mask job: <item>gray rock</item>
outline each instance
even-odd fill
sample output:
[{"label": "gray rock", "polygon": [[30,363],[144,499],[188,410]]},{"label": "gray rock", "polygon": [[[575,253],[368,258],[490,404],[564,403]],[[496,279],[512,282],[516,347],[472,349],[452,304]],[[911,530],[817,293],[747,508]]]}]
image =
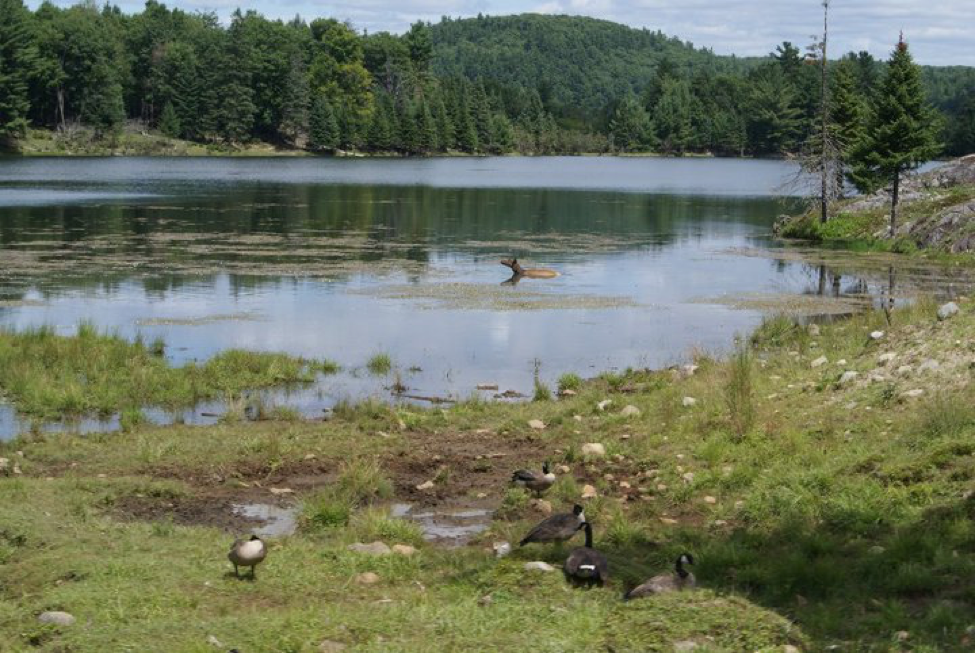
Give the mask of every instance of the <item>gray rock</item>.
[{"label": "gray rock", "polygon": [[359,543],[355,543],[348,546],[348,550],[356,552],[376,556],[389,555],[392,551],[388,545],[380,541],[375,541],[369,544]]},{"label": "gray rock", "polygon": [[948,302],[940,307],[937,312],[937,316],[939,320],[945,320],[950,318],[959,313],[960,310],[957,304],[953,302]]},{"label": "gray rock", "polygon": [[814,360],[810,364],[813,369],[820,367],[828,363],[828,357],[822,356]]},{"label": "gray rock", "polygon": [[924,393],[924,389],[913,389],[902,393],[901,397],[908,399],[915,399],[921,397]]},{"label": "gray rock", "polygon": [[841,376],[839,380],[839,385],[845,385],[856,379],[859,375],[859,373],[855,371],[845,371]]},{"label": "gray rock", "polygon": [[543,561],[534,561],[523,564],[526,571],[535,571],[550,572],[555,571],[555,567]]},{"label": "gray rock", "polygon": [[621,415],[625,417],[636,416],[640,416],[641,412],[640,409],[633,405],[627,405],[621,410]]},{"label": "gray rock", "polygon": [[821,335],[821,330],[819,326],[815,324],[810,324],[807,328],[808,334],[813,337],[817,337]]},{"label": "gray rock", "polygon": [[897,353],[889,352],[883,354],[878,357],[878,365],[883,366],[893,361],[897,357]]},{"label": "gray rock", "polygon": [[687,396],[682,399],[682,407],[692,407],[696,405],[697,401],[696,399],[692,397]]},{"label": "gray rock", "polygon": [[932,371],[936,371],[940,369],[940,364],[935,360],[931,359],[927,359],[920,364],[918,368],[918,372],[921,373]]},{"label": "gray rock", "polygon": [[61,611],[44,611],[37,618],[40,623],[51,624],[61,626],[70,626],[74,624],[76,620],[74,616],[67,612]]},{"label": "gray rock", "polygon": [[689,640],[685,640],[683,641],[678,641],[673,643],[673,650],[677,653],[687,651],[691,651],[696,649],[700,646],[696,642]]},{"label": "gray rock", "polygon": [[586,443],[582,445],[581,451],[584,456],[598,457],[602,457],[606,455],[605,446],[601,443]]}]

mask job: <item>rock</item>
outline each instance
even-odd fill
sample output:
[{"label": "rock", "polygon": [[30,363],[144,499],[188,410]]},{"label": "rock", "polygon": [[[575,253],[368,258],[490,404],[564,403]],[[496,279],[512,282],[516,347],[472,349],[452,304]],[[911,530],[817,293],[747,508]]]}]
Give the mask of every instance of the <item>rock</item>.
[{"label": "rock", "polygon": [[70,626],[74,624],[76,620],[72,614],[62,611],[44,611],[37,618],[40,623],[51,624],[59,626]]},{"label": "rock", "polygon": [[355,582],[361,584],[367,585],[379,583],[380,579],[379,575],[373,572],[365,572],[359,574],[355,576]]},{"label": "rock", "polygon": [[369,544],[359,543],[355,543],[348,546],[348,550],[369,555],[378,556],[389,555],[392,551],[388,545],[380,541],[375,541]]},{"label": "rock", "polygon": [[273,488],[273,487],[268,490],[274,495],[280,496],[281,495],[293,494],[294,490],[290,488]]},{"label": "rock", "polygon": [[224,648],[223,643],[217,638],[213,635],[209,635],[207,638],[207,643],[212,646],[216,648]]},{"label": "rock", "polygon": [[918,368],[918,373],[932,372],[936,371],[940,369],[940,364],[935,360],[931,359],[927,359],[920,364]]},{"label": "rock", "polygon": [[924,393],[924,389],[913,389],[902,393],[901,397],[908,399],[915,399],[921,397]]},{"label": "rock", "polygon": [[615,480],[615,476],[613,474],[607,473],[608,474],[604,474],[603,479],[606,481],[610,481],[610,482]]},{"label": "rock", "polygon": [[704,497],[704,501],[705,503],[713,505],[717,503],[717,499],[713,496],[708,495]]},{"label": "rock", "polygon": [[498,541],[493,543],[493,548],[496,558],[502,558],[510,554],[512,549],[511,544],[506,541]]},{"label": "rock", "polygon": [[856,379],[859,375],[859,373],[855,371],[845,371],[841,376],[839,380],[839,385],[845,385]]},{"label": "rock", "polygon": [[815,324],[810,324],[807,328],[808,334],[813,337],[817,337],[821,335],[821,330],[819,326]]},{"label": "rock", "polygon": [[837,367],[842,367],[848,364],[846,359],[841,359],[835,363]]},{"label": "rock", "polygon": [[406,557],[411,557],[416,553],[417,549],[413,546],[401,544],[396,544],[391,547],[392,552]]},{"label": "rock", "polygon": [[676,525],[679,523],[678,520],[672,518],[664,517],[660,517],[659,519],[661,523],[668,525]]},{"label": "rock", "polygon": [[879,356],[877,361],[879,366],[883,366],[893,361],[897,357],[897,353],[889,352],[883,354]]},{"label": "rock", "polygon": [[499,385],[492,383],[481,383],[476,386],[477,390],[491,391],[495,391],[499,390]]},{"label": "rock", "polygon": [[895,635],[898,641],[904,642],[910,638],[910,632],[903,630],[895,632]]},{"label": "rock", "polygon": [[320,653],[336,653],[343,651],[347,648],[345,644],[331,640],[323,640],[319,645],[318,649]]},{"label": "rock", "polygon": [[0,474],[8,474],[10,467],[10,460],[4,457],[0,457]]},{"label": "rock", "polygon": [[415,486],[417,490],[424,491],[430,490],[434,488],[435,484],[431,479],[425,482],[416,486]]},{"label": "rock", "polygon": [[682,407],[692,407],[696,405],[697,401],[694,397],[686,396],[682,398]]},{"label": "rock", "polygon": [[693,376],[699,368],[699,365],[687,364],[681,367],[681,372],[683,376],[688,377]]},{"label": "rock", "polygon": [[556,473],[561,474],[567,474],[571,473],[571,468],[567,465],[563,465],[556,466]]},{"label": "rock", "polygon": [[487,498],[488,494],[483,492],[479,492],[476,496],[477,499],[483,499]]},{"label": "rock", "polygon": [[593,485],[586,484],[583,488],[581,495],[581,499],[590,499],[595,498],[598,494],[596,489]]},{"label": "rock", "polygon": [[814,360],[810,364],[813,369],[820,367],[828,363],[828,357],[822,356]]},{"label": "rock", "polygon": [[533,499],[530,503],[531,507],[538,512],[545,515],[550,515],[552,512],[552,506],[550,502],[546,500],[540,499]]},{"label": "rock", "polygon": [[602,443],[584,443],[581,450],[584,456],[598,457],[602,457],[606,455],[605,448]]},{"label": "rock", "polygon": [[693,472],[687,472],[682,475],[682,479],[686,482],[688,483],[692,483],[694,481],[695,475]]},{"label": "rock", "polygon": [[883,331],[874,331],[870,333],[870,338],[873,340],[879,340],[883,338],[885,334]]},{"label": "rock", "polygon": [[673,643],[673,650],[677,653],[686,651],[690,651],[698,648],[699,646],[697,643],[691,640],[681,640]]},{"label": "rock", "polygon": [[903,365],[897,369],[896,373],[901,376],[905,376],[910,375],[913,371],[913,366],[909,365]]},{"label": "rock", "polygon": [[620,414],[625,417],[635,417],[641,415],[640,409],[633,405],[626,405],[622,410]]},{"label": "rock", "polygon": [[876,374],[871,374],[867,379],[872,383],[879,383],[886,382],[887,378],[882,375]]},{"label": "rock", "polygon": [[543,421],[537,419],[533,419],[528,421],[528,426],[535,430],[543,430],[547,427]]},{"label": "rock", "polygon": [[939,307],[937,314],[938,319],[943,321],[950,318],[959,313],[960,310],[957,304],[953,302],[949,302]]},{"label": "rock", "polygon": [[628,490],[632,488],[631,484],[627,481],[620,481],[619,484],[619,488],[622,490]]},{"label": "rock", "polygon": [[533,571],[550,572],[555,571],[555,567],[543,561],[532,561],[524,564],[523,568],[527,571]]},{"label": "rock", "polygon": [[489,605],[493,603],[493,599],[492,595],[488,594],[483,596],[479,598],[477,602],[479,606],[485,606]]},{"label": "rock", "polygon": [[665,491],[669,488],[668,487],[665,483],[660,483],[656,485],[656,489],[659,491]]},{"label": "rock", "polygon": [[610,399],[606,399],[601,401],[596,404],[597,410],[603,411],[614,402]]},{"label": "rock", "polygon": [[573,419],[578,422],[582,422],[583,421],[583,417],[580,415],[575,415],[574,414]]},{"label": "rock", "polygon": [[796,646],[787,644],[783,646],[783,653],[801,653],[800,649]]},{"label": "rock", "polygon": [[570,397],[577,396],[578,393],[574,390],[570,389],[564,389],[559,392],[559,396],[566,397]]}]

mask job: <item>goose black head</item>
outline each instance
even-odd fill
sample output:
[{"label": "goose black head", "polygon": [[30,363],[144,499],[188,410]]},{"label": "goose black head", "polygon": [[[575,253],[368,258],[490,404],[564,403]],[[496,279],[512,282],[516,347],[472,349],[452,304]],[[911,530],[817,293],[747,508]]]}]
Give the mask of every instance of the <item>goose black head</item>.
[{"label": "goose black head", "polygon": [[250,538],[248,539],[251,541],[259,541],[261,538],[255,534],[252,534]]},{"label": "goose black head", "polygon": [[679,556],[678,560],[678,564],[689,564],[694,565],[694,560],[693,555],[688,553],[684,553]]},{"label": "goose black head", "polygon": [[582,515],[584,510],[583,506],[579,505],[580,504],[575,504],[573,508],[573,514],[577,516]]},{"label": "goose black head", "polygon": [[542,466],[542,470],[544,474],[548,474],[550,470],[549,463],[545,461]]}]

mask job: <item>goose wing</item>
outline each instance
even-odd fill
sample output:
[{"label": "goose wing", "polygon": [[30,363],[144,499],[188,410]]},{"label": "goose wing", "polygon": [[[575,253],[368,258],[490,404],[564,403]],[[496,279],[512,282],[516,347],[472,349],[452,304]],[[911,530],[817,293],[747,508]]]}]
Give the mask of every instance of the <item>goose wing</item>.
[{"label": "goose wing", "polygon": [[512,482],[519,483],[517,482],[526,483],[534,482],[538,477],[537,473],[526,469],[519,469],[512,474]]},{"label": "goose wing", "polygon": [[523,539],[520,543],[523,545],[529,542],[540,541],[546,541],[554,539],[569,539],[578,528],[578,518],[573,513],[561,513],[552,516],[544,520],[534,527]]}]

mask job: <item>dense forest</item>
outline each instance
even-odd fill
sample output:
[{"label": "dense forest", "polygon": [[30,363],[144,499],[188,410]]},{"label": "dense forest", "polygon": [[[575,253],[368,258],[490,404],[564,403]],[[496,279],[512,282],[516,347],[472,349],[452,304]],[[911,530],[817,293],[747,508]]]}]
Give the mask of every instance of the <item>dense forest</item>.
[{"label": "dense forest", "polygon": [[[257,141],[324,152],[339,150],[420,154],[451,151],[471,153],[553,153],[653,151],[726,155],[778,155],[800,151],[813,132],[820,99],[819,68],[800,48],[786,41],[765,58],[722,57],[663,34],[588,18],[533,15],[444,19],[438,24],[415,23],[405,35],[363,33],[331,17],[284,22],[237,10],[225,26],[211,13],[189,13],[149,0],[140,14],[127,15],[114,6],[85,2],[64,10],[46,2],[32,12],[19,0],[0,0],[0,139],[12,144],[31,127],[53,129],[66,137],[83,129],[109,140],[127,125],[197,142],[233,145]],[[975,151],[975,67],[926,67],[922,75],[928,98],[941,113],[941,138],[949,155]],[[830,64],[835,92],[867,111],[886,65],[862,51]]]}]

